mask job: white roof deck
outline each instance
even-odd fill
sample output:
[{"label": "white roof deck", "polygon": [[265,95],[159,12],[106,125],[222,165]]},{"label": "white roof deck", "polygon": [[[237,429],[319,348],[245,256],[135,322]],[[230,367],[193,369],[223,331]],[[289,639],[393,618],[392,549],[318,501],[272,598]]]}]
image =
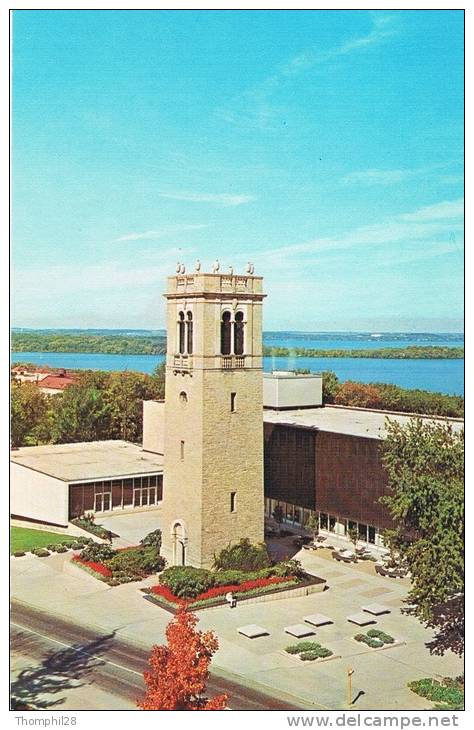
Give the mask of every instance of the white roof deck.
[{"label": "white roof deck", "polygon": [[26,447],[11,451],[12,462],[67,482],[78,482],[161,473],[163,469],[163,456],[143,450],[140,446],[120,440],[105,440],[107,441],[86,442]]},{"label": "white roof deck", "polygon": [[[409,414],[395,414],[391,412],[376,411],[367,409],[363,409],[328,406],[314,408],[283,410],[279,411],[269,410],[264,410],[264,422],[285,425],[304,427],[334,433],[381,440],[387,435],[385,426],[387,418],[404,426],[413,416]],[[450,423],[455,431],[460,431],[465,426],[461,419],[440,418],[424,416],[422,420],[432,423]]]}]

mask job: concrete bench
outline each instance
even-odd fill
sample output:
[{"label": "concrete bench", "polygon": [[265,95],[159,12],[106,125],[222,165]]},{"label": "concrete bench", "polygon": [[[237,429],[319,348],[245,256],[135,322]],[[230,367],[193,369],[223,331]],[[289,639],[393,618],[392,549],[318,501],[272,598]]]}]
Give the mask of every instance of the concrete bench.
[{"label": "concrete bench", "polygon": [[332,619],[322,614],[314,614],[305,616],[303,620],[307,623],[317,627],[333,623]]},{"label": "concrete bench", "polygon": [[260,637],[269,635],[269,631],[264,628],[254,624],[241,627],[237,629],[238,633],[248,638],[252,639]]},{"label": "concrete bench", "polygon": [[298,624],[290,626],[284,628],[285,633],[289,634],[297,638],[302,638],[308,636],[314,635],[315,632],[309,627],[302,624]]},{"label": "concrete bench", "polygon": [[390,608],[382,604],[374,603],[362,607],[362,611],[376,616],[387,614],[391,612]]},{"label": "concrete bench", "polygon": [[346,617],[347,621],[358,625],[359,626],[363,626],[371,624],[376,623],[375,619],[363,612],[359,612]]}]

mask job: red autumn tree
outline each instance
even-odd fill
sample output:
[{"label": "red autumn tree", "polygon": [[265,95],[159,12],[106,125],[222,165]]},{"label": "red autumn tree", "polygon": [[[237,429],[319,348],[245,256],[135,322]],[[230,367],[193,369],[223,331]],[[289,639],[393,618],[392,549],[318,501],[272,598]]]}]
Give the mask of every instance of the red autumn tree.
[{"label": "red autumn tree", "polygon": [[367,408],[379,408],[382,404],[381,394],[378,388],[373,385],[350,381],[345,381],[339,388],[334,400],[335,404],[340,405],[353,406]]},{"label": "red autumn tree", "polygon": [[150,671],[143,672],[147,690],[144,698],[137,703],[139,708],[145,710],[222,710],[226,708],[227,695],[220,695],[210,699],[204,696],[211,658],[218,648],[218,640],[213,632],[201,632],[196,630],[197,617],[191,612],[181,609],[169,624],[166,630],[167,646],[153,646],[149,660]]}]

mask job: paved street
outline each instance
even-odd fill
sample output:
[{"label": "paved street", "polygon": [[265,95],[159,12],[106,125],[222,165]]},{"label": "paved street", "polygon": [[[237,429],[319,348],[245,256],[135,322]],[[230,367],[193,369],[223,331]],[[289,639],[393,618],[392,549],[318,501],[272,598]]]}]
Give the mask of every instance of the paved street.
[{"label": "paved street", "polygon": [[[463,672],[462,660],[451,654],[444,657],[431,656],[425,644],[432,636],[415,619],[401,614],[400,609],[408,588],[407,582],[375,576],[370,564],[348,565],[334,562],[324,550],[314,553],[303,551],[297,555],[308,571],[327,580],[329,588],[323,593],[254,604],[240,603],[234,611],[224,606],[198,612],[200,629],[214,629],[219,639],[220,647],[213,661],[214,670],[251,688],[262,689],[290,702],[299,700],[320,708],[340,709],[344,707],[346,670],[349,665],[354,669],[354,685],[355,709],[419,710],[431,708],[431,703],[413,694],[407,687],[407,682],[424,677],[455,676]],[[163,643],[170,614],[145,600],[136,583],[110,588],[78,568],[67,565],[71,555],[56,554],[43,559],[33,556],[11,559],[13,596],[17,599],[81,625],[86,621],[91,630],[100,635],[114,632],[114,640],[129,643],[147,652],[153,643]],[[284,653],[284,647],[295,641],[283,631],[285,626],[302,622],[304,616],[318,612],[333,618],[333,624],[316,629],[315,639],[332,650],[336,658],[317,664],[300,662]],[[386,604],[392,613],[377,618],[377,627],[392,635],[401,645],[375,651],[352,639],[359,629],[345,619],[348,615],[360,611],[363,605],[374,602]],[[252,640],[237,634],[237,627],[254,623],[267,628],[270,635]],[[136,524],[124,525],[124,514],[120,531],[113,522],[113,530],[131,542],[137,538]],[[156,578],[148,578],[142,585],[156,583]],[[146,532],[154,528],[147,524]]]},{"label": "paved street", "polygon": [[[78,710],[83,709],[136,709],[136,700],[142,696],[144,691],[143,670],[147,667],[148,651],[117,638],[115,632],[100,633],[14,602],[12,609],[11,621],[12,673],[12,695],[26,704],[42,709]],[[207,683],[209,696],[224,693],[228,695],[230,708],[236,710],[277,710],[314,709],[303,703],[291,702],[275,698],[239,684],[226,677],[213,674]]]}]

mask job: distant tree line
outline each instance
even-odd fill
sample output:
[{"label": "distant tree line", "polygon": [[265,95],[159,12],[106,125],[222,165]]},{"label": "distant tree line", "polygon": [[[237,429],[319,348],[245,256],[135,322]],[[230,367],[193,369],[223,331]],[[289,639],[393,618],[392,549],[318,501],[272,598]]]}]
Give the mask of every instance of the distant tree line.
[{"label": "distant tree line", "polygon": [[27,333],[12,333],[11,348],[13,352],[61,352],[84,353],[119,354],[145,354],[154,355],[166,353],[166,338],[160,335],[147,337],[141,336],[103,335],[77,335],[50,333],[25,332]]},{"label": "distant tree line", "polygon": [[84,371],[76,373],[77,383],[70,386],[60,394],[46,395],[33,383],[11,381],[11,441],[13,447],[52,443],[61,443],[113,439],[121,439],[133,442],[141,442],[143,429],[142,400],[164,398],[164,364],[151,375],[135,372]]},{"label": "distant tree line", "polygon": [[322,372],[323,380],[323,403],[412,413],[453,417],[464,417],[464,397],[455,395],[450,395],[417,389],[406,389],[393,384],[381,383],[372,383],[368,384],[352,381],[339,382],[337,375],[331,371]]},{"label": "distant tree line", "polygon": [[326,350],[302,348],[293,348],[270,346],[264,346],[263,350],[264,356],[289,357],[344,358],[411,359],[464,359],[464,348],[460,347],[438,346],[411,346],[395,348],[357,349],[350,350],[344,349],[330,349]]},{"label": "distant tree line", "polygon": [[[160,335],[146,336],[96,335],[31,332],[13,332],[11,346],[13,352],[57,352],[115,354],[145,354],[154,355],[166,353],[166,337]],[[342,349],[325,349],[291,348],[275,346],[264,346],[262,353],[266,356],[287,357],[354,358],[411,359],[464,359],[464,347],[431,346],[411,346],[395,348],[361,349],[346,350]]]}]

